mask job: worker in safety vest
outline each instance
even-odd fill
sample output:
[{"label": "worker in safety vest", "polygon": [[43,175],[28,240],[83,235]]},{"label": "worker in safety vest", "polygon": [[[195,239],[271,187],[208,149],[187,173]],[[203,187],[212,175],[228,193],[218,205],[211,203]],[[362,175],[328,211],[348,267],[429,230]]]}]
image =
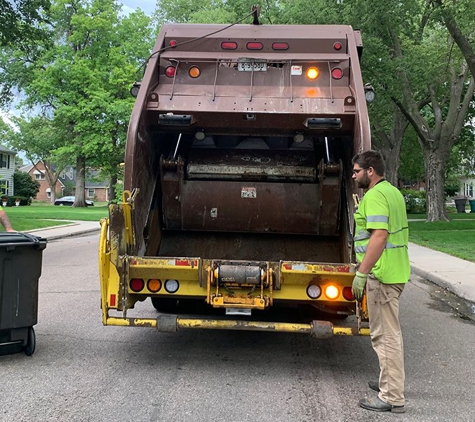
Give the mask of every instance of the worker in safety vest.
[{"label": "worker in safety vest", "polygon": [[399,320],[399,298],[410,275],[410,263],[408,253],[408,227],[405,202],[400,191],[384,179],[384,162],[382,156],[376,151],[371,150],[360,153],[353,158],[353,177],[359,188],[367,190],[355,214],[356,229],[354,241],[356,257],[359,264],[353,283],[353,295],[360,302],[366,289],[372,347],[378,356],[380,368],[379,381],[370,381],[368,386],[379,393],[376,397],[360,399],[359,405],[366,409],[376,411],[388,411],[400,413],[405,411],[404,383],[405,379],[403,340]]}]

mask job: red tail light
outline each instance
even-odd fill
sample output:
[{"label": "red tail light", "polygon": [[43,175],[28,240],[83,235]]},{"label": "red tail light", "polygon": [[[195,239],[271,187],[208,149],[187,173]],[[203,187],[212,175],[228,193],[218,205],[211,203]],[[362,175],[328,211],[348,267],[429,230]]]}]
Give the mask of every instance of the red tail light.
[{"label": "red tail light", "polygon": [[142,279],[135,278],[130,280],[130,289],[135,292],[138,292],[144,289],[145,283],[143,279]]},{"label": "red tail light", "polygon": [[238,45],[236,42],[222,42],[221,44],[221,48],[224,50],[233,50],[237,49]]},{"label": "red tail light", "polygon": [[335,50],[339,51],[340,49],[341,51],[342,46],[343,45],[339,42],[335,42],[333,46]]},{"label": "red tail light", "polygon": [[347,286],[343,288],[343,293],[342,293],[344,298],[348,301],[353,301],[354,299],[353,293],[352,292],[352,288]]},{"label": "red tail light", "polygon": [[260,42],[248,42],[246,46],[248,50],[261,50],[263,48],[263,44]]},{"label": "red tail light", "polygon": [[169,77],[174,77],[176,73],[176,68],[173,66],[168,66],[165,71],[166,76]]},{"label": "red tail light", "polygon": [[335,79],[341,79],[343,77],[343,73],[342,69],[338,68],[333,68],[331,74],[332,72],[332,77]]},{"label": "red tail light", "polygon": [[275,42],[272,44],[272,48],[275,50],[287,50],[289,47],[288,43],[284,42]]},{"label": "red tail light", "polygon": [[170,40],[169,45],[170,47],[174,47],[178,44],[176,40]]}]

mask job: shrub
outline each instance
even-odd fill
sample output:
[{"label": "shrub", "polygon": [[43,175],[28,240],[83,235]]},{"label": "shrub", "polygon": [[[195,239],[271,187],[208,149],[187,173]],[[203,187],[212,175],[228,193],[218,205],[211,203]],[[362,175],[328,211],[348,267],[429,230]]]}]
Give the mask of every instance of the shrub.
[{"label": "shrub", "polygon": [[30,175],[27,173],[16,170],[13,177],[14,181],[14,196],[19,198],[23,197],[28,198],[35,198],[38,193],[40,189],[40,185],[38,181],[32,179]]},{"label": "shrub", "polygon": [[426,213],[426,191],[420,191],[404,189],[400,191],[403,195],[405,200],[407,213],[416,214]]},{"label": "shrub", "polygon": [[[7,203],[6,206],[16,206],[16,204],[15,204],[17,199],[20,199],[20,204],[21,206],[26,205],[30,205],[31,203],[31,198],[29,197],[15,196],[8,196],[4,195],[1,197],[2,203],[5,198]],[[0,203],[0,205],[4,205],[2,204]]]}]

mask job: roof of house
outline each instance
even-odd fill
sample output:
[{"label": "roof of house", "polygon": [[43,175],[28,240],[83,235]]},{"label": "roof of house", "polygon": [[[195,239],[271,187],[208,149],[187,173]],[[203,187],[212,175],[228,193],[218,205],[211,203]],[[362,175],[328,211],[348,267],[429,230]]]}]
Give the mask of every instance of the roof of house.
[{"label": "roof of house", "polygon": [[19,171],[28,173],[33,167],[33,165],[31,164],[27,165],[26,165],[19,168]]},{"label": "roof of house", "polygon": [[[109,180],[101,180],[100,172],[97,170],[88,170],[86,174],[85,188],[109,188]],[[74,168],[69,166],[62,171],[60,176],[57,181],[64,186],[64,182],[69,181],[75,183],[76,179],[76,172]],[[31,164],[21,167],[19,170],[23,172],[30,172],[34,166]]]},{"label": "roof of house", "polygon": [[18,152],[9,149],[1,145],[0,146],[0,152],[5,152],[13,154],[15,154]]}]

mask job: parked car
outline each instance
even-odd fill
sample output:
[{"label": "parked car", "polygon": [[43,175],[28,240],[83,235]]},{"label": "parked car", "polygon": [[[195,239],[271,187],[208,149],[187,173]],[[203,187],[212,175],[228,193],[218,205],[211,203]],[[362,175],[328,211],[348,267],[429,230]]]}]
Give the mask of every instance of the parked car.
[{"label": "parked car", "polygon": [[[61,206],[72,206],[75,200],[75,197],[73,196],[65,196],[61,198],[55,200],[54,205]],[[85,201],[87,206],[93,206],[94,204],[94,202],[86,199]]]}]

